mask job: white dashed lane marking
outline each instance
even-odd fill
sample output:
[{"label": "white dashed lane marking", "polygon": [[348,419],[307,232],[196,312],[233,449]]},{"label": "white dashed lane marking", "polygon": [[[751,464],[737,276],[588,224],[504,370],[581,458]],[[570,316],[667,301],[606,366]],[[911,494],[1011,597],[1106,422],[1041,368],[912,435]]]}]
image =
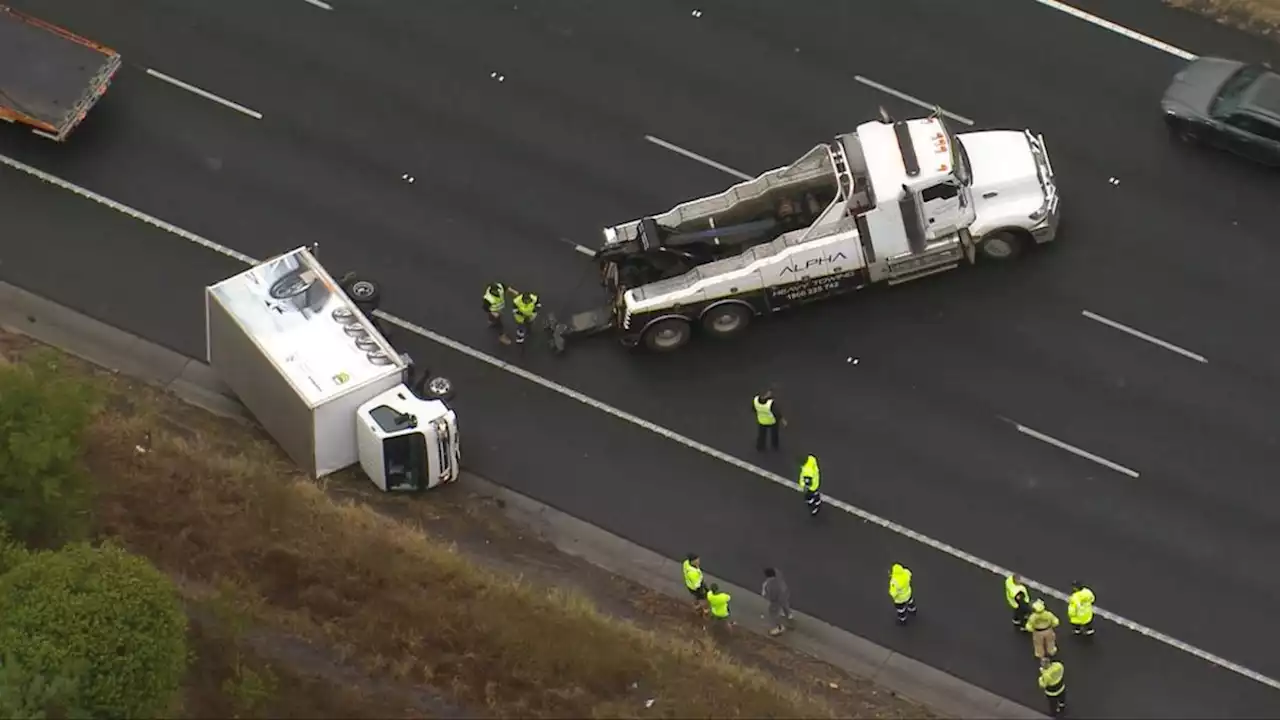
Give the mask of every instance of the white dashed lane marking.
[{"label": "white dashed lane marking", "polygon": [[215,94],[173,77],[149,68],[145,72],[150,76],[234,110],[241,113],[259,120],[263,118],[262,114],[245,106],[219,96]]}]

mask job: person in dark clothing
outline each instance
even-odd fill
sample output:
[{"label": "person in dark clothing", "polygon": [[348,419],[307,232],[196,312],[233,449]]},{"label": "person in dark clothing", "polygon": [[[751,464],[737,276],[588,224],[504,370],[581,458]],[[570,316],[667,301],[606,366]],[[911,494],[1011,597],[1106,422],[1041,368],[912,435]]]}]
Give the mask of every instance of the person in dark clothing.
[{"label": "person in dark clothing", "polygon": [[786,422],[777,406],[772,390],[766,390],[753,398],[753,407],[757,421],[756,449],[763,452],[766,448],[766,440],[770,441],[771,446],[776,451],[779,447],[779,426],[785,426]]}]

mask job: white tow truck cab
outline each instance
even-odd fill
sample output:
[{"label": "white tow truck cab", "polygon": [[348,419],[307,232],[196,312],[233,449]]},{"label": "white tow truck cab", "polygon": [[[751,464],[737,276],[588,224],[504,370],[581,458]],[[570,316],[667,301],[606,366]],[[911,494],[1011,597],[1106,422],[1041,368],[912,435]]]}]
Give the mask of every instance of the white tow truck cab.
[{"label": "white tow truck cab", "polygon": [[696,328],[714,336],[729,337],[743,332],[754,317],[858,289],[873,283],[899,284],[975,262],[978,256],[994,260],[1009,260],[1029,246],[1054,240],[1059,218],[1058,195],[1043,138],[1028,131],[983,131],[952,135],[941,115],[896,122],[881,110],[881,118],[812,148],[794,163],[733,186],[719,194],[683,203],[660,215],[630,221],[604,230],[604,244],[596,253],[610,305],[573,316],[565,323],[548,320],[554,343],[562,350],[564,338],[615,329],[624,345],[668,352],[686,345]]},{"label": "white tow truck cab", "polygon": [[373,318],[381,294],[375,283],[349,275],[336,281],[320,264],[311,249],[303,247],[264,262],[205,289],[207,361],[285,452],[315,479],[358,463],[378,488],[387,491],[420,491],[458,479],[460,458],[456,416],[446,403],[453,395],[449,381],[416,367],[409,356],[395,351]]}]

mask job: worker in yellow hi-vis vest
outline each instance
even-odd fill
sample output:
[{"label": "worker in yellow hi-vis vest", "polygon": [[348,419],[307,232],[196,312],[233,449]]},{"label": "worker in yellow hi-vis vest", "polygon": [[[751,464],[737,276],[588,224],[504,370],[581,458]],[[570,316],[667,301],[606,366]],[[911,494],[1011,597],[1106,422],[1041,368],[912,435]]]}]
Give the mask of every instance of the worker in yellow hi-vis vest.
[{"label": "worker in yellow hi-vis vest", "polygon": [[704,577],[700,565],[700,557],[695,553],[688,553],[682,565],[682,574],[686,587],[693,599],[694,610],[704,611],[703,604],[706,599],[708,591],[704,582]]},{"label": "worker in yellow hi-vis vest", "polygon": [[901,564],[896,563],[891,567],[889,581],[889,592],[896,610],[898,624],[906,624],[909,617],[917,613],[911,584],[912,574],[910,570]]},{"label": "worker in yellow hi-vis vest", "polygon": [[771,441],[772,448],[776,451],[779,447],[779,426],[785,427],[786,421],[777,405],[772,390],[766,390],[753,398],[753,407],[757,422],[757,430],[756,447],[757,451],[766,451],[766,440]]},{"label": "worker in yellow hi-vis vest", "polygon": [[1092,590],[1079,581],[1072,583],[1072,592],[1068,600],[1068,617],[1074,634],[1080,636],[1091,636],[1095,633],[1092,624],[1094,612],[1093,606],[1096,598]]},{"label": "worker in yellow hi-vis vest", "polygon": [[800,470],[799,485],[804,492],[804,496],[811,516],[817,516],[822,506],[822,497],[819,491],[820,485],[820,473],[817,458],[813,455],[808,455],[805,460]]}]

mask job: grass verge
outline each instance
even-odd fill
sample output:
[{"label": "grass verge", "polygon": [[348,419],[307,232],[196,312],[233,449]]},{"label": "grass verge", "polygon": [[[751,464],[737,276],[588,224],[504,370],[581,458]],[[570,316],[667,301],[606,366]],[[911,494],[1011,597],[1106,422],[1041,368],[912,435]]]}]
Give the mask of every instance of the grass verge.
[{"label": "grass verge", "polygon": [[[267,439],[249,428],[186,405],[171,396],[66,357],[63,366],[103,386],[108,398],[88,433],[87,464],[100,483],[95,512],[98,533],[115,537],[177,579],[189,603],[197,661],[186,688],[185,709],[190,717],[442,717],[465,713],[501,717],[925,717],[928,711],[867,683],[845,680],[846,695],[831,695],[838,683],[779,677],[725,653],[718,644],[670,619],[644,627],[606,612],[578,590],[535,584],[508,568],[496,570],[459,551],[453,541],[427,533],[411,513],[396,518],[300,476]],[[32,342],[5,334],[0,350],[19,361]],[[800,667],[793,658],[768,667]]]},{"label": "grass verge", "polygon": [[1168,5],[1205,15],[1221,23],[1280,40],[1280,0],[1162,0]]}]

